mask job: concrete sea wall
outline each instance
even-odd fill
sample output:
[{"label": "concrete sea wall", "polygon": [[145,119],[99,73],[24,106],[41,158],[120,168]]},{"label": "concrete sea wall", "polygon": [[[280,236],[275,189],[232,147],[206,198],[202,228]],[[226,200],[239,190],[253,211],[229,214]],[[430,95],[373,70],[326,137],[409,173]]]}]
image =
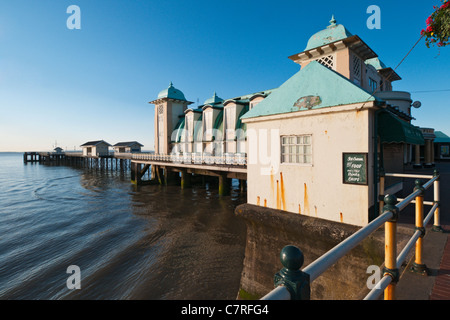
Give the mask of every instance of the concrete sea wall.
[{"label": "concrete sea wall", "polygon": [[[236,215],[245,220],[247,227],[247,241],[239,294],[238,298],[243,299],[249,298],[258,299],[271,291],[274,287],[273,281],[275,273],[279,271],[282,267],[279,256],[283,247],[287,245],[295,245],[301,249],[305,257],[303,268],[360,229],[360,227],[272,209],[248,204],[244,204],[237,207],[235,211]],[[344,300],[361,299],[368,293],[367,280],[370,274],[366,273],[368,266],[375,265],[382,266],[384,261],[384,229],[381,227],[319,277],[311,283],[311,299],[318,300]],[[399,230],[398,236],[399,242],[399,249],[405,245],[410,233],[406,230]]]}]

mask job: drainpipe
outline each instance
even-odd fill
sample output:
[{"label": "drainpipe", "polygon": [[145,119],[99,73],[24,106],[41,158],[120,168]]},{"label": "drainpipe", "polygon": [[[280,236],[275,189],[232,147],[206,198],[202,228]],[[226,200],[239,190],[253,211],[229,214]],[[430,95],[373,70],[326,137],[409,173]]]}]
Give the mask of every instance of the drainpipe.
[{"label": "drainpipe", "polygon": [[[373,146],[374,150],[373,155],[374,153],[373,183],[374,208],[373,220],[378,216],[379,210],[379,204],[378,199],[379,195],[378,186],[379,179],[378,162],[378,117],[380,112],[384,110],[385,106],[385,102],[378,102],[380,103],[375,102],[376,105],[382,107],[382,108],[375,111],[374,115]],[[381,168],[384,172],[382,146],[381,140],[380,142],[380,152]]]},{"label": "drainpipe", "polygon": [[381,109],[380,110],[376,110],[374,113],[374,118],[373,147],[374,153],[373,151],[374,160],[373,158],[374,163],[373,176],[373,186],[374,208],[374,212],[373,217],[369,220],[373,220],[378,212],[379,212],[378,197],[378,115]]}]

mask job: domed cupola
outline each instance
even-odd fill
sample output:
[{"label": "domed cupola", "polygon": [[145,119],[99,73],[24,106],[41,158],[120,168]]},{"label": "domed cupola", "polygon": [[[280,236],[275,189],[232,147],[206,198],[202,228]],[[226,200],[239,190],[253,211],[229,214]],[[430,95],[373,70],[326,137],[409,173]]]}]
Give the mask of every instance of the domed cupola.
[{"label": "domed cupola", "polygon": [[330,24],[326,28],[314,34],[310,37],[305,50],[297,54],[291,55],[289,58],[303,68],[311,62],[316,61],[328,68],[337,72],[360,86],[365,75],[363,65],[364,61],[377,57],[376,53],[357,35],[353,35],[341,24],[337,24],[336,20],[333,15]]},{"label": "domed cupola", "polygon": [[214,94],[214,95],[210,98],[206,100],[205,99],[204,105],[212,105],[217,104],[223,102],[223,99],[218,96],[217,95],[215,91]]},{"label": "domed cupola", "polygon": [[179,90],[175,88],[171,82],[168,88],[161,91],[158,95],[158,99],[167,98],[177,100],[186,101],[185,97],[182,91]]},{"label": "domed cupola", "polygon": [[330,19],[330,24],[327,28],[316,33],[310,38],[304,51],[310,50],[316,48],[341,40],[345,39],[353,35],[341,24],[337,24],[333,14],[331,21]]},{"label": "domed cupola", "polygon": [[172,134],[177,127],[180,121],[180,118],[184,117],[184,113],[188,105],[192,104],[192,102],[186,100],[183,92],[174,87],[171,81],[169,87],[159,92],[157,99],[149,102],[150,104],[154,104],[155,108],[154,116],[155,118],[155,136],[155,153],[160,154],[169,154],[173,147]]}]

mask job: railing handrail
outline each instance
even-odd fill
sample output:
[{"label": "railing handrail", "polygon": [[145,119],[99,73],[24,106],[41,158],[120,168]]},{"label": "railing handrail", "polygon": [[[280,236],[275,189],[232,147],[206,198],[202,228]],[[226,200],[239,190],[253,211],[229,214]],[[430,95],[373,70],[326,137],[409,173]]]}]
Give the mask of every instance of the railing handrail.
[{"label": "railing handrail", "polygon": [[[310,283],[316,279],[330,267],[386,222],[392,221],[394,217],[417,197],[422,196],[421,204],[423,208],[423,194],[433,183],[439,180],[440,176],[436,170],[434,175],[414,175],[398,174],[397,176],[412,178],[431,178],[423,186],[419,180],[416,181],[416,187],[413,192],[404,199],[395,205],[390,206],[386,206],[381,215],[327,252],[304,268],[302,272],[308,275]],[[391,284],[394,279],[390,274],[386,274],[375,286],[363,300],[377,299],[382,292]],[[417,229],[401,252],[396,258],[396,265],[399,269],[407,257],[409,252],[416,242],[423,234],[421,230]],[[278,286],[263,297],[262,300],[287,300],[291,299],[291,292],[284,286]],[[423,226],[427,225],[436,211],[439,207],[439,201],[435,201],[432,207],[423,221]],[[396,174],[385,174],[385,176],[393,176]]]},{"label": "railing handrail", "polygon": [[287,288],[284,286],[278,286],[263,297],[262,296],[261,300],[289,300],[291,299],[291,295]]},{"label": "railing handrail", "polygon": [[[422,234],[421,230],[416,230],[410,239],[396,259],[396,264],[397,268],[400,268],[406,259],[413,246],[414,246],[417,240]],[[379,298],[379,296],[391,281],[383,288],[381,283],[383,280],[382,278],[379,283],[372,289],[364,299],[365,300],[374,300]],[[438,206],[436,203],[430,210],[427,216],[423,221],[423,225],[426,226],[429,222],[434,213]],[[391,279],[392,281],[392,277],[388,276],[384,276]]]},{"label": "railing handrail", "polygon": [[375,300],[379,298],[379,297],[384,291],[392,282],[392,277],[388,275],[385,275],[377,284],[366,296],[363,300]]},{"label": "railing handrail", "polygon": [[355,247],[368,236],[376,230],[387,221],[393,217],[393,212],[387,211],[367,225],[339,244],[320,257],[303,269],[303,272],[310,274],[310,281],[313,281],[317,278],[332,265],[346,254]]},{"label": "railing handrail", "polygon": [[396,177],[413,178],[422,178],[429,179],[433,178],[433,175],[414,174],[413,174],[395,173],[385,173],[384,176],[391,177]]}]

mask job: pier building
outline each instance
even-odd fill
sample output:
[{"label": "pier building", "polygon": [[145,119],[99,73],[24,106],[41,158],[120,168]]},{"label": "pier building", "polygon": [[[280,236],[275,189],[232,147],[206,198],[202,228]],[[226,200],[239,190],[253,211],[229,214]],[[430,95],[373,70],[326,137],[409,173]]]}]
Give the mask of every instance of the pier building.
[{"label": "pier building", "polygon": [[[248,204],[364,227],[379,212],[380,179],[384,172],[400,172],[409,167],[432,167],[437,153],[441,159],[446,157],[448,149],[445,141],[435,148],[436,135],[433,128],[420,128],[412,124],[412,110],[420,106],[419,102],[413,102],[410,92],[393,91],[393,83],[402,79],[392,68],[386,65],[371,47],[336,21],[333,17],[329,25],[311,36],[304,50],[288,57],[301,68],[277,88],[267,89],[240,96],[223,98],[217,92],[195,108],[182,91],[171,83],[150,102],[154,107],[154,153],[141,153],[142,144],[136,141],[118,143],[112,146],[104,140],[90,141],[82,144],[82,154],[71,153],[64,157],[73,159],[78,156],[89,158],[113,158],[129,161],[133,183],[145,183],[142,179],[147,170],[151,170],[151,180],[166,184],[177,181],[184,187],[189,186],[193,175],[218,177],[220,195],[226,195],[231,179],[239,179],[242,186],[248,185]],[[395,194],[403,189],[403,181],[387,177],[384,190]],[[29,154],[24,160],[37,160],[36,155]],[[46,160],[58,157],[46,154],[41,156]],[[108,153],[111,146],[115,154]]]},{"label": "pier building", "polygon": [[436,159],[443,160],[450,160],[450,137],[444,133],[440,131],[435,131],[435,135],[436,137],[434,141],[434,148],[435,152],[433,154],[433,161],[436,157]]},{"label": "pier building", "polygon": [[[226,99],[221,98],[216,92],[201,105],[195,108],[187,107],[193,103],[186,100],[184,93],[170,84],[168,88],[159,93],[157,99],[150,102],[155,105],[155,154],[170,154],[185,160],[189,164],[212,156],[224,159],[245,159],[247,172],[248,203],[280,210],[308,215],[359,226],[365,225],[378,214],[379,179],[383,171],[402,172],[407,166],[433,166],[432,153],[434,134],[413,125],[411,109],[418,106],[407,92],[393,90],[393,83],[402,79],[393,69],[385,64],[371,47],[336,21],[333,16],[329,26],[312,35],[302,52],[289,56],[292,61],[300,66],[300,70],[277,88]],[[394,179],[386,179],[388,190],[398,192],[404,185]],[[349,201],[350,197],[359,201]]]},{"label": "pier building", "polygon": [[113,145],[113,149],[115,153],[140,153],[143,146],[142,144],[136,141],[131,141],[129,142],[120,142]]},{"label": "pier building", "polygon": [[112,146],[108,143],[102,140],[98,140],[96,141],[90,141],[85,143],[81,145],[83,153],[83,156],[105,156],[109,155],[109,147],[111,147]]}]

